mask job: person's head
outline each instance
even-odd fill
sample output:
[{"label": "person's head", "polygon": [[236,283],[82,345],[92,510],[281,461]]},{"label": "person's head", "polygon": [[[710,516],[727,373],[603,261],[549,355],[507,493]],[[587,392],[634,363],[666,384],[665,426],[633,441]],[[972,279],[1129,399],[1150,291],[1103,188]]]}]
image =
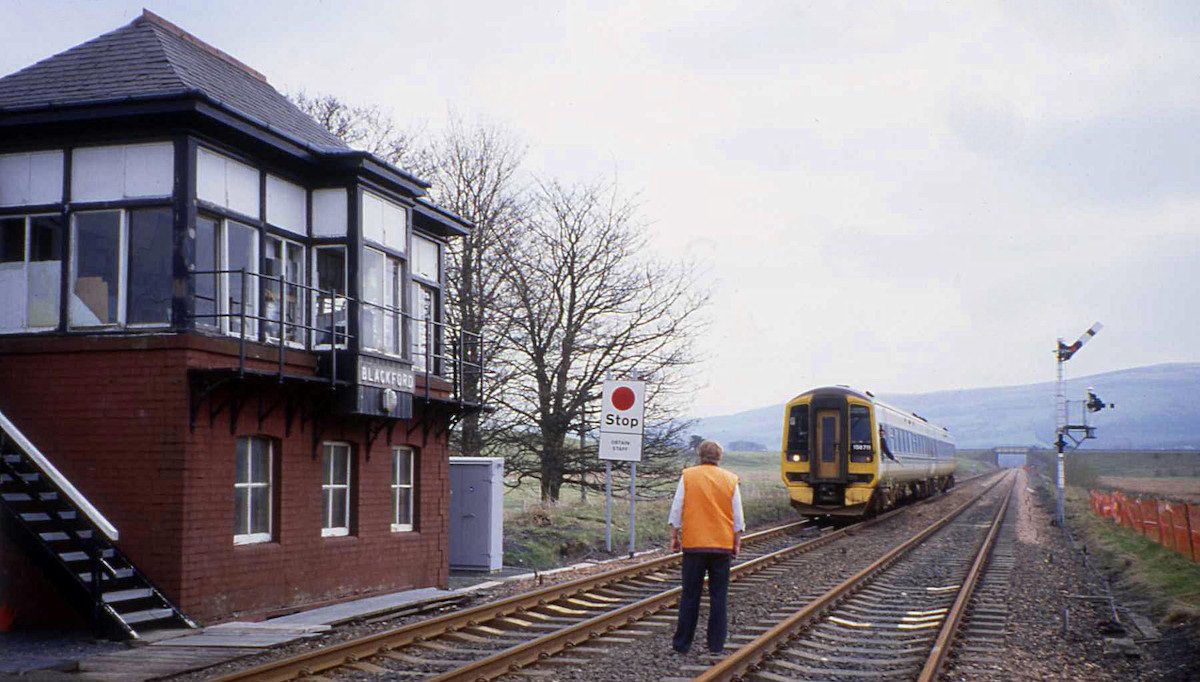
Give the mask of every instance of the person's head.
[{"label": "person's head", "polygon": [[704,440],[697,448],[699,460],[703,464],[711,464],[715,465],[719,464],[723,452],[723,448],[718,442],[711,440]]}]

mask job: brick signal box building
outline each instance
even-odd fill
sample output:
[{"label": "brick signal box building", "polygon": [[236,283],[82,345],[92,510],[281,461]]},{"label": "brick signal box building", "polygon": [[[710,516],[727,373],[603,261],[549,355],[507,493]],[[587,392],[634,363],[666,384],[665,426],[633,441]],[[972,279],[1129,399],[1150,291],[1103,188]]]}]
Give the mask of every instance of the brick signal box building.
[{"label": "brick signal box building", "polygon": [[[165,605],[146,602],[150,589],[197,621],[261,615],[371,593],[447,583],[447,432],[458,415],[479,407],[461,400],[463,385],[481,378],[479,340],[443,324],[446,243],[471,227],[423,198],[427,184],[369,154],[353,150],[292,105],[251,68],[148,12],[132,23],[0,79],[0,431],[3,437],[0,608],[20,626],[62,601],[143,626],[167,615]],[[146,579],[130,587],[131,572]]]}]

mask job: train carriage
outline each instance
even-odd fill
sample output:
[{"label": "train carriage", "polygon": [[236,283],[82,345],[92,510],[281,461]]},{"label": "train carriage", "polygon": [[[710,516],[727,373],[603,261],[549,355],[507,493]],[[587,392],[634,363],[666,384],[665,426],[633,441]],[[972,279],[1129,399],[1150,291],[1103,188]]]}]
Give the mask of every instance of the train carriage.
[{"label": "train carriage", "polygon": [[794,507],[803,515],[864,516],[888,509],[907,499],[924,497],[953,486],[955,465],[953,440],[946,428],[929,423],[925,418],[878,401],[870,392],[860,392],[841,385],[810,390],[789,401],[785,407],[780,473]]}]

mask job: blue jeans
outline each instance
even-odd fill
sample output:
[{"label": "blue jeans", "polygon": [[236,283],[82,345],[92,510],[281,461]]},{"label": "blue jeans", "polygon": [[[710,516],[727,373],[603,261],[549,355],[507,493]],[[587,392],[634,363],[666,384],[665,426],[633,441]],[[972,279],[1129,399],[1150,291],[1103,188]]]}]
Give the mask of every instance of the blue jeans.
[{"label": "blue jeans", "polygon": [[679,605],[677,629],[672,642],[674,649],[680,653],[690,650],[698,620],[701,592],[705,575],[708,574],[710,604],[707,631],[707,646],[710,652],[716,653],[723,650],[727,632],[727,597],[731,558],[731,554],[710,552],[684,552],[682,562],[682,592]]}]

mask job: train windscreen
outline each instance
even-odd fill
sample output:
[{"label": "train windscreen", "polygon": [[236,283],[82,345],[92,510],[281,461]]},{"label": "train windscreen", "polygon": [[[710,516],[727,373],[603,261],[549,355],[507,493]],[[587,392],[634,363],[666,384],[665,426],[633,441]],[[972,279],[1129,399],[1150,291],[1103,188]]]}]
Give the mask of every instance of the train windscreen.
[{"label": "train windscreen", "polygon": [[809,447],[809,418],[807,405],[799,405],[791,407],[788,422],[787,454],[800,454],[803,461],[807,460]]},{"label": "train windscreen", "polygon": [[872,434],[869,407],[861,405],[851,405],[849,409],[850,444],[850,461],[861,463],[871,461],[873,452]]}]

